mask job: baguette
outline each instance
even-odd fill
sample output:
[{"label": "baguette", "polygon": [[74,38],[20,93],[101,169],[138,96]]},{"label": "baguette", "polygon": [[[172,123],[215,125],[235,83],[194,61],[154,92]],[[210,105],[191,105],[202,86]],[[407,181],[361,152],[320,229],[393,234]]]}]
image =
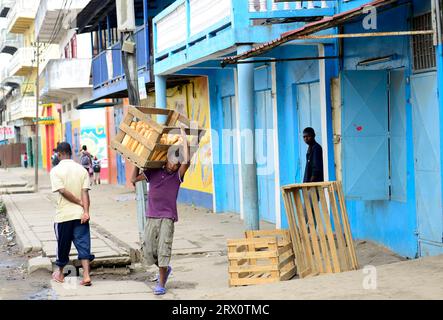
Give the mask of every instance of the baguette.
[{"label": "baguette", "polygon": [[[140,142],[136,140],[134,144],[132,145],[131,150],[131,151],[136,152],[137,149],[140,144]],[[141,133],[142,128],[143,129],[140,121],[139,121],[136,126],[136,132]]]},{"label": "baguette", "polygon": [[[139,143],[135,150],[135,153],[139,155],[141,154],[141,150],[143,150],[144,146],[142,143]],[[142,126],[141,129],[139,133],[143,136],[145,131],[145,130]]]},{"label": "baguette", "polygon": [[[127,143],[127,148],[130,150],[132,150],[132,147],[135,141],[132,137],[129,136],[129,141]],[[131,129],[136,130],[136,123],[134,122],[132,122],[130,126]]]},{"label": "baguette", "polygon": [[122,144],[125,148],[130,140],[130,136],[127,134],[126,133],[123,139]]}]

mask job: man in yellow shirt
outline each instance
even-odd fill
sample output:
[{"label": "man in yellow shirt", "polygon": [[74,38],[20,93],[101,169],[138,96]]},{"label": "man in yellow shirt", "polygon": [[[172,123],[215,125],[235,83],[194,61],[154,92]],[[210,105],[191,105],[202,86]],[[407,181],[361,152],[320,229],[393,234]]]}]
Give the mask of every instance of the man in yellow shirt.
[{"label": "man in yellow shirt", "polygon": [[53,273],[52,278],[58,282],[64,282],[63,268],[69,263],[69,257],[72,241],[78,252],[78,259],[81,260],[83,271],[83,279],[80,284],[86,286],[91,286],[90,271],[90,262],[95,258],[91,253],[90,228],[89,223],[90,218],[89,213],[89,208],[90,204],[89,193],[90,186],[88,173],[82,166],[71,159],[72,153],[71,147],[69,143],[61,142],[57,148],[60,161],[58,165],[51,170],[50,175],[52,191],[59,194],[57,203],[54,228],[57,240],[57,256],[56,265],[60,269]]}]

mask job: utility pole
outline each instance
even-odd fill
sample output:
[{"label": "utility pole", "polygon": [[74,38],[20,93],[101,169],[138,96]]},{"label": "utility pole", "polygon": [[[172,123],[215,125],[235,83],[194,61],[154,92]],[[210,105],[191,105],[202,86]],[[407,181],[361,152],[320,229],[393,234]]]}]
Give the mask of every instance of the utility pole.
[{"label": "utility pole", "polygon": [[35,132],[34,155],[34,176],[35,174],[34,181],[34,192],[37,193],[38,191],[38,176],[39,154],[38,150],[39,144],[39,96],[40,92],[39,79],[40,52],[40,44],[37,38],[36,47],[36,65],[37,69],[36,84],[36,109]]},{"label": "utility pole", "polygon": [[[116,0],[117,20],[118,29],[121,33],[122,63],[126,79],[129,103],[131,106],[140,106],[140,100],[136,55],[136,47],[134,37],[135,23],[134,0]],[[147,191],[146,181],[136,183],[137,216],[140,238],[143,234],[145,219],[145,195]]]}]

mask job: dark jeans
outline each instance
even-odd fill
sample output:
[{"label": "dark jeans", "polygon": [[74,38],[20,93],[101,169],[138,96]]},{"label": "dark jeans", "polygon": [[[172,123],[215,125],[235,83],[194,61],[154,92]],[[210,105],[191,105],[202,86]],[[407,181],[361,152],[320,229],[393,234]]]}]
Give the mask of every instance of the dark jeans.
[{"label": "dark jeans", "polygon": [[69,256],[71,248],[73,242],[78,252],[78,260],[94,260],[95,256],[91,254],[91,247],[90,228],[89,223],[81,224],[81,220],[74,220],[60,223],[55,223],[54,226],[57,242],[57,255],[56,266],[63,267],[69,263]]}]

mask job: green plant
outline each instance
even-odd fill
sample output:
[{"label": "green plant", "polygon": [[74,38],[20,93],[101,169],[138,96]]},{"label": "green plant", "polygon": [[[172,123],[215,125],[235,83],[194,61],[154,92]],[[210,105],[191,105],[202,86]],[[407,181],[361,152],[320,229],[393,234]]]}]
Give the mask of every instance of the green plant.
[{"label": "green plant", "polygon": [[3,202],[0,201],[0,215],[2,215],[6,214],[6,208]]}]

